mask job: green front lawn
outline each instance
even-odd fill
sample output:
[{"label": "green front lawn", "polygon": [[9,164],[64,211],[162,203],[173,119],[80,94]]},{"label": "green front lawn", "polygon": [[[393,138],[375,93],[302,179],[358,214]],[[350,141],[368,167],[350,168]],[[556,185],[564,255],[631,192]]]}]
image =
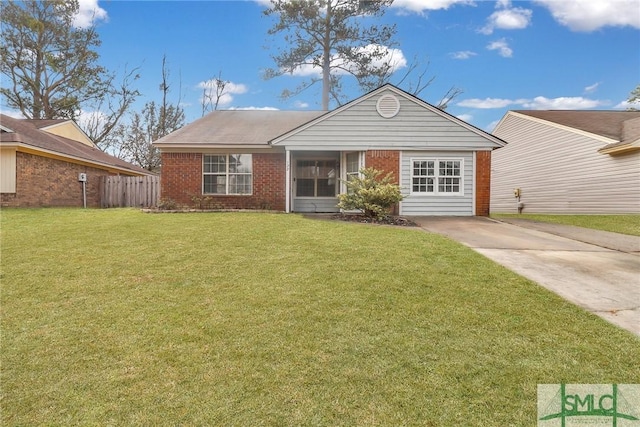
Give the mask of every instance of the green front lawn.
[{"label": "green front lawn", "polygon": [[536,426],[536,391],[538,383],[640,383],[640,339],[564,301],[544,289],[448,239],[417,230],[307,219],[296,215],[254,213],[176,214],[143,214],[136,210],[3,210],[1,214],[1,425],[317,425]]},{"label": "green front lawn", "polygon": [[640,236],[640,215],[629,214],[621,215],[558,215],[536,214],[492,214],[491,216],[495,218],[502,218],[525,219],[560,224],[576,226],[631,235]]}]

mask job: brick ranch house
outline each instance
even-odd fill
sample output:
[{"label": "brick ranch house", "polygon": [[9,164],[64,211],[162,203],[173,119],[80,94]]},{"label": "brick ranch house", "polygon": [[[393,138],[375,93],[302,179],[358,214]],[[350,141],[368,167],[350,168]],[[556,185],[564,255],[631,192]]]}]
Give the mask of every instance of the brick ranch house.
[{"label": "brick ranch house", "polygon": [[80,207],[84,205],[82,184],[79,180],[79,174],[85,174],[87,207],[100,207],[100,177],[110,175],[139,176],[152,174],[145,170],[101,151],[79,127],[73,120],[38,120],[18,119],[0,114],[0,202],[2,207]]},{"label": "brick ranch house", "polygon": [[194,206],[205,198],[209,207],[229,209],[269,209],[290,212],[337,212],[337,194],[346,191],[343,181],[363,167],[371,167],[393,173],[405,197],[395,211],[401,215],[431,215],[484,216],[489,215],[491,162],[491,151],[506,144],[501,140],[391,85],[387,84],[332,111],[216,111],[154,142],[162,155],[161,196],[182,205]]}]

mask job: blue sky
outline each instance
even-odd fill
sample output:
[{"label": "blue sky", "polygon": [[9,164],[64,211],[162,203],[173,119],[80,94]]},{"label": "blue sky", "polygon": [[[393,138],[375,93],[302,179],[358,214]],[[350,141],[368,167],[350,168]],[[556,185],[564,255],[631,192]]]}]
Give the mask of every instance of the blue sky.
[{"label": "blue sky", "polygon": [[[435,76],[435,80],[419,97],[435,105],[452,85],[464,92],[451,103],[447,111],[489,132],[508,109],[624,109],[629,94],[640,82],[640,0],[556,0],[522,1],[418,0],[397,0],[381,20],[397,25],[395,58],[409,62],[415,57],[424,65],[429,62],[428,76]],[[320,109],[320,85],[292,99],[282,100],[279,95],[284,88],[294,88],[303,77],[286,75],[270,80],[263,80],[263,69],[275,66],[270,56],[282,42],[280,38],[266,35],[274,20],[262,14],[269,1],[147,1],[81,0],[83,11],[90,11],[103,43],[99,50],[102,63],[111,70],[138,67],[141,78],[136,85],[142,93],[138,107],[147,101],[160,100],[161,58],[166,55],[172,85],[171,100],[176,102],[179,95],[189,122],[201,117],[201,98],[206,81],[221,74],[230,91],[219,108],[275,108],[283,110]],[[362,94],[351,79],[345,90],[351,100]],[[407,68],[399,68],[391,82],[396,82]],[[77,25],[83,25],[80,15]]]}]

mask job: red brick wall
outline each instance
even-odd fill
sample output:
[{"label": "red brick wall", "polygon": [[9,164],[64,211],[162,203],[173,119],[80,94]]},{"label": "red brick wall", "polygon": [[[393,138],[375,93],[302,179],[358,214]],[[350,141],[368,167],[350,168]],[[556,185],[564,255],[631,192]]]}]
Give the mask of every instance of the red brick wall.
[{"label": "red brick wall", "polygon": [[491,165],[491,151],[478,151],[476,155],[476,210],[475,215],[480,216],[489,216],[490,208],[490,187]]},{"label": "red brick wall", "polygon": [[400,171],[400,151],[382,150],[370,150],[366,152],[365,161],[365,167],[372,167],[378,170],[382,170],[385,174],[389,172],[393,172],[395,183],[399,183]]},{"label": "red brick wall", "polygon": [[249,196],[239,195],[202,195],[202,153],[162,153],[161,198],[174,200],[178,205],[200,208],[225,209],[266,209],[284,211],[286,202],[285,185],[285,153],[261,153],[252,155],[253,169],[253,194]]},{"label": "red brick wall", "polygon": [[0,197],[1,207],[83,207],[83,200],[82,183],[78,181],[79,173],[87,173],[86,191],[88,207],[100,207],[100,176],[113,175],[107,171],[91,167],[27,153],[16,152],[16,193],[2,193]]},{"label": "red brick wall", "polygon": [[[391,150],[370,150],[366,152],[365,159],[365,167],[371,167],[384,172],[382,176],[386,175],[389,171],[393,173],[394,182],[398,185],[400,177],[400,152]],[[399,214],[399,205],[395,205],[392,210],[392,214]]]}]

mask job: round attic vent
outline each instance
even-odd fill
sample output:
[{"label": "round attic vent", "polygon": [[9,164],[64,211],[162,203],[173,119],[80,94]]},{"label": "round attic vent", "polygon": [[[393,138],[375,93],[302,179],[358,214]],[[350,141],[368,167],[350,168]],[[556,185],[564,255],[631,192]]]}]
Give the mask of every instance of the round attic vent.
[{"label": "round attic vent", "polygon": [[398,114],[400,109],[400,105],[399,101],[395,96],[390,94],[387,94],[382,96],[378,99],[376,107],[377,111],[382,117],[387,118],[391,118]]}]

